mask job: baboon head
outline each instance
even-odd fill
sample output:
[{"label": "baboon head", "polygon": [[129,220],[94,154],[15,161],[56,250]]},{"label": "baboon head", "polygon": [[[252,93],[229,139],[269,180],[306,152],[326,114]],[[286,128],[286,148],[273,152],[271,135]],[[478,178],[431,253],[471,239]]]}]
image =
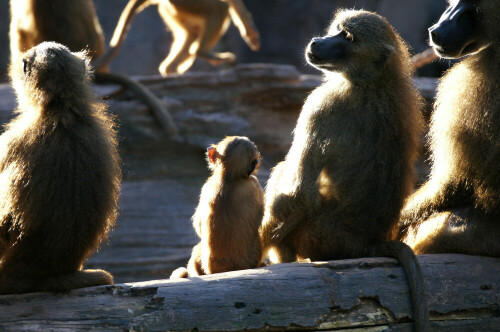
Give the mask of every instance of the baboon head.
[{"label": "baboon head", "polygon": [[216,145],[211,146],[207,150],[207,158],[210,168],[214,171],[217,167],[221,167],[225,173],[235,177],[248,177],[257,171],[261,159],[260,154],[255,144],[246,137],[234,136],[228,136]]},{"label": "baboon head", "polygon": [[66,47],[60,44],[52,42],[44,42],[27,51],[17,62],[11,64],[10,73],[21,104],[36,106],[37,110],[41,106],[42,111],[50,106],[63,103],[75,103],[81,100],[87,100],[89,75],[90,71],[89,66],[89,60],[84,53],[73,53]]},{"label": "baboon head", "polygon": [[459,58],[481,50],[500,39],[500,30],[498,21],[500,18],[500,2],[497,0],[449,0],[449,6],[442,15],[438,22],[429,29],[430,42],[437,54],[445,58]]},{"label": "baboon head", "polygon": [[402,52],[402,41],[385,18],[371,12],[350,10],[338,11],[325,36],[313,38],[306,49],[306,59],[308,63],[326,73],[331,72],[342,72],[352,77],[370,76],[377,72],[386,64],[395,50]]}]

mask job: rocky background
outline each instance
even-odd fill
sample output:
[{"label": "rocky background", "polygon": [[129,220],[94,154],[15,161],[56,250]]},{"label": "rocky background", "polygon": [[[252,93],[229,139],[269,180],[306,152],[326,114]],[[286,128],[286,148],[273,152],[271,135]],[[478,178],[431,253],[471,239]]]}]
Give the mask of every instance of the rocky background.
[{"label": "rocky background", "polygon": [[[291,64],[297,67],[300,71],[312,73],[314,71],[307,67],[303,58],[303,49],[312,36],[320,34],[324,31],[337,8],[360,8],[376,11],[387,18],[417,53],[427,48],[427,27],[437,20],[445,6],[447,0],[245,0],[246,5],[253,15],[256,24],[261,33],[262,47],[260,51],[255,53],[250,50],[240,37],[237,29],[232,25],[217,47],[220,50],[230,50],[236,53],[240,63],[262,62],[269,63]],[[157,74],[157,67],[169,51],[171,36],[160,17],[155,6],[151,6],[138,15],[133,23],[127,39],[111,66],[112,70],[132,75],[150,75]],[[111,37],[118,18],[128,0],[93,0],[108,42]],[[0,77],[4,80],[9,57],[8,28],[9,24],[9,0],[0,0]],[[199,59],[191,70],[214,70],[207,64]],[[436,75],[440,72],[431,66],[420,72],[421,75]]]}]

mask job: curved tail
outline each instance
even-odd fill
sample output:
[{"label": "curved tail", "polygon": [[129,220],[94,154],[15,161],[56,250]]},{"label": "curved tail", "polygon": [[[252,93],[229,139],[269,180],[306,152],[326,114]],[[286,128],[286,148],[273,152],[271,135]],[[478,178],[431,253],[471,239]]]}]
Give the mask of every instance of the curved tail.
[{"label": "curved tail", "polygon": [[189,274],[187,268],[183,267],[179,267],[171,273],[170,278],[171,279],[189,278]]},{"label": "curved tail", "polygon": [[45,280],[40,281],[41,286],[38,290],[43,291],[51,291],[55,292],[66,291],[73,289],[80,288],[103,285],[108,285],[113,284],[113,276],[105,270],[94,270],[88,269],[86,270],[77,271],[69,274],[53,276]]},{"label": "curved tail", "polygon": [[105,73],[97,72],[94,74],[96,83],[114,83],[122,85],[130,89],[146,103],[157,120],[168,136],[173,136],[177,133],[177,129],[171,116],[158,98],[142,84],[123,75],[107,72]]},{"label": "curved tail", "polygon": [[414,315],[415,330],[418,332],[425,332],[429,331],[429,314],[426,295],[424,279],[422,273],[419,263],[412,249],[402,242],[396,241],[389,241],[380,243],[374,246],[369,255],[373,257],[385,256],[395,258],[399,261],[406,273],[411,292]]},{"label": "curved tail", "polygon": [[120,47],[125,39],[134,17],[138,13],[145,8],[144,4],[151,0],[130,0],[126,6],[121,14],[112,38],[109,45],[111,47],[102,56],[98,58],[93,61],[93,66],[97,71],[101,68],[106,67],[117,54]]}]

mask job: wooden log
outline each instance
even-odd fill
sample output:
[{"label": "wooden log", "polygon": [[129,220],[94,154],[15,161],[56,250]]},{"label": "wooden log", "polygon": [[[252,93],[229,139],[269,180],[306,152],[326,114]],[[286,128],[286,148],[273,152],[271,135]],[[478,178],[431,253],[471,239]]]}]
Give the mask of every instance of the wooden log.
[{"label": "wooden log", "polygon": [[[44,331],[48,330],[69,331],[91,330],[108,331],[280,331],[284,330],[303,331],[315,330],[328,331],[411,331],[413,327],[411,302],[405,274],[397,262],[388,258],[364,258],[358,259],[324,262],[283,264],[257,269],[218,274],[175,281],[165,280],[97,287],[77,290],[62,294],[41,293],[0,296],[0,331]],[[500,326],[500,260],[495,258],[448,254],[419,256],[426,282],[432,331],[498,331]]]}]

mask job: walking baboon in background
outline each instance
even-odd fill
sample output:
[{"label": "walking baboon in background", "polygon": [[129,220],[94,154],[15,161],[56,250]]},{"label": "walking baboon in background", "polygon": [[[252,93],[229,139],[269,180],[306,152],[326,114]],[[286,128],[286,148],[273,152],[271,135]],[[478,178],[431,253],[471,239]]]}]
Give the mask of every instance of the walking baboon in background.
[{"label": "walking baboon in background", "polygon": [[130,0],[122,13],[116,28],[107,53],[99,60],[99,64],[106,64],[115,56],[124,40],[132,22],[134,16],[145,8],[154,4],[158,5],[158,10],[165,23],[172,31],[173,41],[169,54],[160,65],[159,70],[163,76],[174,73],[183,73],[189,69],[197,57],[201,57],[213,65],[219,65],[227,63],[233,63],[236,59],[235,55],[229,52],[219,53],[213,52],[212,49],[217,43],[228,27],[230,22],[229,16],[239,30],[242,37],[250,48],[255,51],[260,48],[260,38],[251,16],[241,0]]},{"label": "walking baboon in background", "polygon": [[313,38],[306,50],[307,62],[325,73],[325,81],[308,96],[295,127],[293,143],[284,161],[278,164],[272,172],[265,192],[265,213],[260,231],[264,253],[273,248],[276,262],[290,262],[298,259],[325,260],[379,255],[398,258],[407,272],[413,295],[417,330],[426,330],[428,322],[428,316],[423,281],[419,266],[411,249],[399,242],[387,242],[397,222],[405,199],[413,190],[414,178],[414,162],[417,158],[421,123],[421,99],[411,80],[413,68],[406,45],[386,20],[377,14],[364,11],[339,11],[326,36]]},{"label": "walking baboon in background", "polygon": [[0,294],[19,293],[37,291],[64,291],[69,289],[113,283],[113,277],[103,270],[81,270],[85,259],[95,251],[116,220],[120,181],[120,171],[116,137],[112,121],[105,111],[105,106],[95,98],[89,83],[89,60],[81,53],[72,53],[63,45],[46,42],[28,51],[21,60],[12,64],[11,75],[19,102],[18,116],[10,122],[0,138]]},{"label": "walking baboon in background", "polygon": [[258,266],[261,258],[261,247],[258,230],[263,216],[263,190],[258,180],[254,175],[259,167],[260,155],[255,144],[245,137],[228,136],[215,146],[210,147],[207,152],[207,158],[212,174],[202,188],[199,204],[192,218],[194,228],[201,240],[193,249],[187,268],[179,268],[172,273],[171,278],[193,276],[254,268]]},{"label": "walking baboon in background", "polygon": [[429,29],[431,41],[437,54],[446,58],[457,58],[470,55],[447,72],[439,85],[435,110],[432,116],[430,135],[430,149],[432,153],[432,167],[430,178],[409,200],[402,213],[400,231],[402,240],[409,244],[418,253],[434,253],[451,252],[478,255],[500,256],[500,70],[500,28],[498,24],[500,17],[500,2],[496,0],[461,1],[452,2],[437,24]]},{"label": "walking baboon in background", "polygon": [[[10,0],[11,11],[10,40],[11,61],[15,63],[19,61],[19,55],[44,41],[53,41],[65,45],[71,50],[77,52],[86,49],[91,59],[95,60],[105,52],[104,36],[95,11],[93,0]],[[130,89],[149,106],[154,115],[169,136],[176,134],[176,128],[169,114],[159,99],[141,84],[125,76],[107,72],[108,63],[95,67],[95,80],[99,83],[115,83],[123,85]]]}]

